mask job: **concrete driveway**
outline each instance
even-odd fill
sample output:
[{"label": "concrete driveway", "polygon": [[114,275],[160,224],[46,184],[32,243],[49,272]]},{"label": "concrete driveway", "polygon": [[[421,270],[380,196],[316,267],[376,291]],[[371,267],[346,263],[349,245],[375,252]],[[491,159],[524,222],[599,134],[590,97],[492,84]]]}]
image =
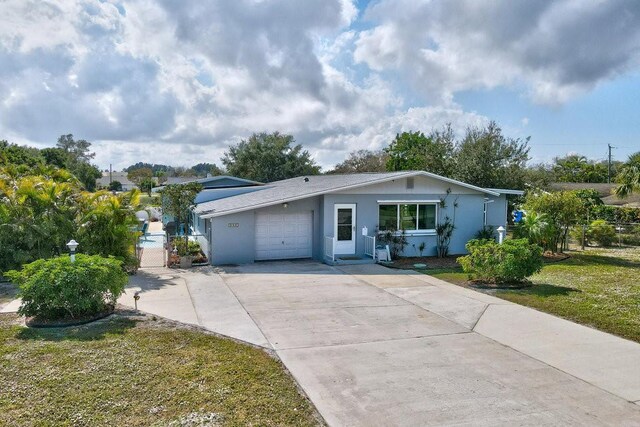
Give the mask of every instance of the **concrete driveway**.
[{"label": "concrete driveway", "polygon": [[[330,425],[640,425],[640,386],[640,345],[423,275],[387,269],[373,264],[337,268],[311,262],[276,262],[228,268],[221,272],[210,270],[175,275],[171,285],[161,286],[143,293],[141,309],[169,317],[181,317],[215,331],[274,349]],[[172,297],[160,297],[163,291],[172,293]]]}]

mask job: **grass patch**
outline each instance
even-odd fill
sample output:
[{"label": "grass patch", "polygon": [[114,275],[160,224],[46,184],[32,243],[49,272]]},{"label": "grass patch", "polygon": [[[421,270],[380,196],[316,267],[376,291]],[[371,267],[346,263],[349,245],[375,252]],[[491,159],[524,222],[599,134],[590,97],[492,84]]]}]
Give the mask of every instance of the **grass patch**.
[{"label": "grass patch", "polygon": [[[591,248],[583,252],[570,251],[571,259],[546,264],[542,271],[531,278],[533,287],[517,290],[499,290],[491,293],[495,296],[524,305],[636,341],[640,343],[640,282],[637,277],[640,270],[640,248],[621,248],[595,249]],[[460,270],[446,270],[427,273],[446,281],[463,286],[467,284],[467,275]]]},{"label": "grass patch", "polygon": [[316,425],[320,423],[311,404],[298,391],[296,384],[279,362],[264,351],[172,322],[128,314],[118,314],[90,325],[60,329],[29,329],[15,324],[18,317],[4,314],[0,316],[0,425],[85,425],[89,426],[220,425]]}]

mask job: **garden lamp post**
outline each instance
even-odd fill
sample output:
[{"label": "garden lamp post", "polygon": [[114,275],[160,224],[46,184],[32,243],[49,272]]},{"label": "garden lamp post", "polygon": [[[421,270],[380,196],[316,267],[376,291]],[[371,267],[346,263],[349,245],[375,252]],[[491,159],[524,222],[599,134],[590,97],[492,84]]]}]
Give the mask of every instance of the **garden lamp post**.
[{"label": "garden lamp post", "polygon": [[69,241],[66,246],[69,248],[70,252],[70,254],[71,262],[75,262],[75,256],[76,250],[79,245],[74,239],[73,239]]},{"label": "garden lamp post", "polygon": [[505,236],[505,229],[503,226],[499,226],[497,229],[498,233],[498,243],[501,244],[502,244]]}]

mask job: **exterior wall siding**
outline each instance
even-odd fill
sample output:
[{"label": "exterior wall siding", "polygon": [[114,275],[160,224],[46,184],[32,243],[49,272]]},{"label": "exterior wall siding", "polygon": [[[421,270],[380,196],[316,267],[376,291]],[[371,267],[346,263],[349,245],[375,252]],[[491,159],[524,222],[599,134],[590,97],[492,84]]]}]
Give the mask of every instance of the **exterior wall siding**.
[{"label": "exterior wall siding", "polygon": [[[393,195],[367,194],[329,194],[324,196],[323,217],[323,228],[326,236],[334,236],[334,204],[356,203],[356,255],[364,257],[364,237],[362,233],[363,227],[367,227],[369,236],[375,235],[378,225],[378,200],[400,201],[439,200],[443,194],[415,194]],[[442,221],[446,215],[455,221],[455,227],[450,244],[450,254],[466,254],[465,245],[483,225],[483,210],[484,194],[466,194],[456,195],[452,194],[445,200],[446,208],[437,207],[437,215],[438,221]],[[413,234],[407,233],[408,243],[402,255],[407,256],[419,256],[418,248],[421,242],[425,242],[425,249],[422,255],[429,256],[436,255],[437,238],[434,232],[427,233]],[[458,204],[454,210],[454,202]]]},{"label": "exterior wall siding", "polygon": [[502,194],[498,197],[489,197],[490,200],[494,200],[494,202],[487,204],[487,225],[495,229],[502,225],[506,230],[507,226],[507,200],[505,194]]},{"label": "exterior wall siding", "polygon": [[[501,225],[506,227],[506,195],[495,197],[466,188],[441,182],[432,178],[416,177],[412,186],[407,184],[406,179],[401,179],[379,185],[374,185],[339,193],[332,193],[288,203],[286,208],[281,204],[265,208],[217,217],[210,219],[210,258],[213,265],[250,263],[255,261],[255,217],[257,213],[291,213],[312,212],[312,257],[317,260],[324,260],[324,236],[334,237],[334,210],[336,204],[356,204],[356,255],[364,258],[364,237],[362,233],[363,227],[367,227],[369,237],[376,233],[378,225],[378,201],[433,201],[437,203],[437,221],[442,222],[447,216],[454,221],[455,227],[449,248],[451,254],[466,254],[465,244],[484,226],[484,215],[485,197],[495,201],[487,205],[487,224],[495,228]],[[407,256],[419,256],[418,248],[423,241],[425,245],[424,256],[436,256],[437,238],[435,232],[407,232],[408,243],[402,255]],[[444,209],[438,202],[450,188],[451,192],[446,198]],[[196,230],[205,235],[204,229],[198,220]]]},{"label": "exterior wall siding", "polygon": [[217,217],[211,218],[212,230],[211,264],[215,265],[251,263],[255,261],[255,217],[257,213],[298,213],[311,211],[313,220],[312,231],[312,258],[318,260],[322,260],[323,254],[323,240],[320,203],[321,197],[314,197],[298,201],[289,202],[286,209],[280,204],[265,208]]}]

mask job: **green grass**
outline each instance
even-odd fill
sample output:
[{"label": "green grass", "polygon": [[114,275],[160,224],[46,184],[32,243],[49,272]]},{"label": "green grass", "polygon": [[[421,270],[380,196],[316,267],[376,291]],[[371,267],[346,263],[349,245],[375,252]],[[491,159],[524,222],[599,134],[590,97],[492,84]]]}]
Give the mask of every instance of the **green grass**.
[{"label": "green grass", "polygon": [[[583,252],[570,251],[571,259],[547,264],[539,274],[534,275],[531,279],[534,286],[520,290],[496,291],[495,296],[524,305],[636,341],[640,342],[640,262],[640,248],[612,248],[608,249],[589,249]],[[446,281],[465,286],[468,276],[458,269],[449,269],[427,273]]]},{"label": "green grass", "polygon": [[293,380],[286,372],[280,362],[262,350],[211,335],[171,322],[130,315],[115,315],[105,320],[81,327],[58,329],[29,329],[15,324],[17,316],[0,314],[0,425],[41,426],[107,426],[202,425],[184,423],[188,419],[213,419],[219,421],[211,425],[319,425],[313,407],[299,392]]}]

